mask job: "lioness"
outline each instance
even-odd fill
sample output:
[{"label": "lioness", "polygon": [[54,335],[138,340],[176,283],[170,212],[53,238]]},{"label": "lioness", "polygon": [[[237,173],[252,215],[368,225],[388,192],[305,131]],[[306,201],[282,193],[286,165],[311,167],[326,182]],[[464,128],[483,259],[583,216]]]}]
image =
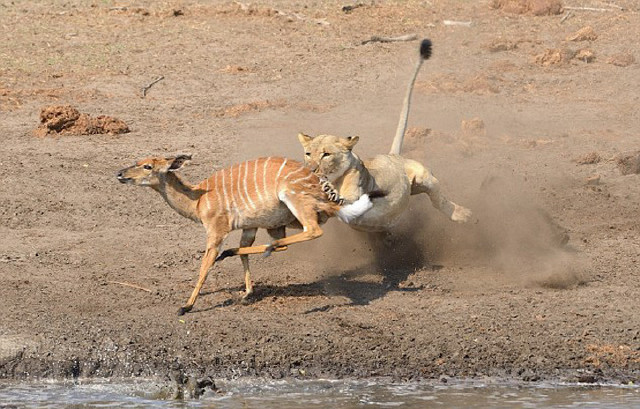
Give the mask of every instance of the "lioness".
[{"label": "lioness", "polygon": [[423,61],[431,56],[431,42],[427,38],[421,42],[419,59],[410,82],[404,101],[400,120],[390,153],[385,155],[378,155],[369,160],[362,161],[352,150],[360,137],[342,137],[330,135],[319,135],[314,138],[301,132],[298,137],[305,151],[305,164],[315,172],[323,175],[331,181],[345,200],[350,201],[357,200],[362,194],[374,191],[385,191],[386,195],[373,201],[373,208],[348,223],[355,229],[366,231],[387,231],[407,207],[410,195],[426,193],[434,206],[446,215],[450,220],[458,222],[468,222],[473,214],[470,210],[447,199],[440,191],[439,182],[428,169],[418,162],[400,156],[408,115],[412,90],[418,73]]}]

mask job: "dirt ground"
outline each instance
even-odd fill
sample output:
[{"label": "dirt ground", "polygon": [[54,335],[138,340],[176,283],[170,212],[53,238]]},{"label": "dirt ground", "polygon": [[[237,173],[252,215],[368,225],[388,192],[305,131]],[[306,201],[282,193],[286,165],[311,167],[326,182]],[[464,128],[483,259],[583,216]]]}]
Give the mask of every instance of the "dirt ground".
[{"label": "dirt ground", "polygon": [[[177,372],[198,377],[336,378],[385,376],[396,380],[499,377],[527,381],[544,380],[640,382],[640,174],[619,160],[640,150],[640,6],[634,0],[568,1],[552,15],[490,1],[269,1],[260,3],[175,1],[0,0],[0,131],[2,136],[0,194],[0,378],[142,377],[163,379]],[[303,156],[297,132],[361,136],[355,151],[363,157],[389,151],[406,86],[416,59],[419,41],[366,42],[373,37],[410,35],[433,40],[433,55],[418,76],[404,153],[429,165],[451,199],[472,209],[479,222],[462,226],[448,221],[422,196],[413,197],[410,209],[385,243],[331,220],[323,237],[267,258],[252,258],[256,297],[249,305],[240,304],[243,276],[240,259],[227,259],[215,266],[193,312],[178,318],[177,311],[193,289],[204,247],[204,228],[176,214],[155,191],[119,184],[114,173],[144,156],[192,152],[194,159],[181,175],[194,182],[234,162],[265,155]],[[66,104],[92,117],[104,115],[124,120],[130,133],[37,136],[42,108]],[[226,244],[235,247],[240,237],[234,233]]]}]

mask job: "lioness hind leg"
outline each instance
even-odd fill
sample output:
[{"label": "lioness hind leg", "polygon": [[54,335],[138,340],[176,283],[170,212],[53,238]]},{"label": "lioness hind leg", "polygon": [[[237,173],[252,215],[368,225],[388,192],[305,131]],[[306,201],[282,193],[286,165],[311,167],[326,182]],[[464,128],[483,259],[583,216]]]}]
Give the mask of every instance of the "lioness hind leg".
[{"label": "lioness hind leg", "polygon": [[441,193],[439,180],[434,177],[432,173],[420,163],[412,160],[405,161],[405,171],[411,182],[411,194],[414,195],[422,193],[426,193],[429,197],[434,207],[442,212],[452,221],[463,223],[471,220],[472,211],[451,201]]}]

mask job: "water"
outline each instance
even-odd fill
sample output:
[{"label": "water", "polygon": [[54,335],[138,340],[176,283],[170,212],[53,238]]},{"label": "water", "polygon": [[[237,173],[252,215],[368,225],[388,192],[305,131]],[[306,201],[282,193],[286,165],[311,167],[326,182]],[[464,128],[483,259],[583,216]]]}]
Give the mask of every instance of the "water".
[{"label": "water", "polygon": [[17,408],[45,408],[50,409],[69,408],[186,408],[245,409],[257,408],[264,409],[327,408],[338,409],[373,408],[414,408],[418,409],[441,408],[453,409],[494,408],[501,409],[524,408],[578,408],[623,409],[640,408],[640,388],[635,386],[619,386],[603,385],[597,386],[545,384],[531,385],[521,385],[477,382],[385,384],[362,381],[290,381],[283,382],[247,380],[219,383],[220,392],[207,391],[199,400],[176,401],[157,398],[167,391],[166,387],[151,382],[137,381],[117,383],[91,381],[87,383],[49,383],[29,384],[0,383],[0,409]]}]

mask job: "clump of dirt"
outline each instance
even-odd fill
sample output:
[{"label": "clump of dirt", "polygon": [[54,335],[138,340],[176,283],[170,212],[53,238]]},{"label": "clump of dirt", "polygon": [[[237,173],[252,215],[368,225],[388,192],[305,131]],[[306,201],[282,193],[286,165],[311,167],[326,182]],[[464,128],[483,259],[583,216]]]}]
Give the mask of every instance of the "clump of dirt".
[{"label": "clump of dirt", "polygon": [[518,43],[511,40],[500,38],[496,38],[486,45],[487,50],[491,52],[500,52],[513,50],[517,48]]},{"label": "clump of dirt", "polygon": [[591,26],[585,26],[573,34],[567,37],[565,41],[571,41],[575,42],[584,41],[595,41],[598,37],[594,30]]},{"label": "clump of dirt", "polygon": [[435,75],[432,80],[416,83],[415,89],[426,92],[451,93],[461,92],[466,93],[470,93],[478,95],[488,95],[500,93],[500,88],[496,83],[501,79],[494,76],[488,76],[481,74],[461,79],[457,78],[455,75],[447,74]]},{"label": "clump of dirt", "polygon": [[594,151],[588,153],[574,159],[574,162],[581,165],[591,164],[595,164],[600,162],[602,159],[598,152]]},{"label": "clump of dirt", "polygon": [[619,366],[626,367],[630,364],[640,362],[640,352],[631,348],[630,346],[626,345],[600,344],[589,344],[586,348],[591,354],[585,359],[585,363],[590,364],[597,368],[603,365]]},{"label": "clump of dirt", "polygon": [[576,56],[575,52],[569,49],[564,48],[562,49],[548,49],[544,52],[534,57],[535,63],[545,67],[553,65],[557,65],[567,63]]},{"label": "clump of dirt", "polygon": [[410,148],[404,150],[410,151],[417,147],[425,144],[428,137],[433,133],[433,129],[422,127],[409,127],[405,134],[405,147]]},{"label": "clump of dirt", "polygon": [[591,63],[591,62],[595,61],[595,54],[592,50],[588,49],[581,49],[576,52],[574,59],[587,63]]},{"label": "clump of dirt", "polygon": [[640,151],[634,153],[622,155],[617,158],[617,165],[622,175],[636,174],[640,174]]},{"label": "clump of dirt", "polygon": [[610,64],[621,67],[627,67],[635,63],[635,58],[631,53],[625,52],[627,53],[621,53],[615,54],[609,57],[606,61],[609,65]]},{"label": "clump of dirt", "polygon": [[539,16],[552,15],[557,15],[563,13],[563,3],[559,0],[492,0],[490,4],[490,8],[501,10],[505,12],[516,14],[523,14]]},{"label": "clump of dirt", "polygon": [[238,117],[244,114],[252,112],[258,112],[267,109],[281,108],[287,105],[284,100],[265,100],[261,101],[256,101],[248,103],[229,106],[220,110],[215,113],[215,116],[220,117]]},{"label": "clump of dirt", "polygon": [[75,108],[69,105],[62,106],[49,106],[42,108],[40,115],[40,126],[34,131],[34,135],[42,137],[50,135],[79,135],[102,134],[108,134],[113,135],[131,132],[125,122],[117,118],[109,116],[101,115],[95,118],[85,113],[81,113]]},{"label": "clump of dirt", "polygon": [[131,16],[133,15],[150,16],[151,14],[147,8],[139,6],[130,6],[132,7],[125,6],[120,7],[113,7],[108,10],[111,12]]},{"label": "clump of dirt", "polygon": [[486,135],[486,129],[484,121],[480,118],[476,117],[468,120],[462,120],[461,124],[461,128],[462,132],[466,134],[479,135]]},{"label": "clump of dirt", "polygon": [[465,156],[471,156],[487,147],[488,142],[486,137],[487,135],[485,124],[481,118],[476,117],[468,120],[462,120],[461,125],[461,129],[457,146],[458,150]]},{"label": "clump of dirt", "polygon": [[432,129],[423,127],[409,127],[406,132],[405,135],[404,147],[403,152],[407,157],[414,158],[425,153],[425,148],[427,145],[427,141],[432,135]]}]

